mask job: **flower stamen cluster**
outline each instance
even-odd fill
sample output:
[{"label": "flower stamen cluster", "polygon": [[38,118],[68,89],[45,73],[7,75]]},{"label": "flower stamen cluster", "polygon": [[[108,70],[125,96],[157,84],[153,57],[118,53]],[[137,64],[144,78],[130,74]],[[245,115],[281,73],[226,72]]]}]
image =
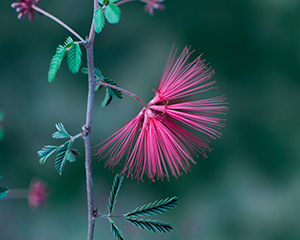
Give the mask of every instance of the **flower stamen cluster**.
[{"label": "flower stamen cluster", "polygon": [[18,2],[14,3],[11,4],[12,8],[15,8],[18,13],[19,13],[18,18],[19,19],[23,19],[28,13],[28,17],[30,21],[33,21],[34,17],[34,10],[32,6],[33,6],[40,3],[42,1],[40,0],[18,0]]},{"label": "flower stamen cluster", "polygon": [[176,52],[171,54],[168,62],[165,68],[158,90],[155,90],[155,97],[140,112],[137,116],[114,134],[96,147],[99,147],[97,154],[102,158],[110,157],[107,164],[112,167],[118,164],[124,156],[126,160],[122,173],[127,172],[127,176],[131,176],[142,180],[143,175],[147,174],[150,179],[167,177],[169,179],[169,172],[176,177],[181,175],[181,169],[186,173],[190,167],[190,162],[196,163],[193,157],[199,153],[206,157],[205,152],[210,152],[209,139],[219,138],[222,134],[218,131],[224,126],[223,119],[216,116],[223,114],[227,109],[224,96],[215,97],[201,100],[195,100],[191,99],[194,95],[216,88],[212,86],[215,82],[210,79],[214,72],[205,62],[200,56],[190,63],[187,62],[191,54],[189,48],[185,48],[177,60],[175,58]]}]

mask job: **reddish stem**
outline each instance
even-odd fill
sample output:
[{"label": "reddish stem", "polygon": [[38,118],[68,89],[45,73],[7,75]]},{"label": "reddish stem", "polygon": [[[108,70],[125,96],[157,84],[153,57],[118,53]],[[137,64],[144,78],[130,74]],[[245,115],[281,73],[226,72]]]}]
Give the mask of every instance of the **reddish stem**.
[{"label": "reddish stem", "polygon": [[147,104],[146,104],[138,97],[133,93],[130,92],[122,88],[118,87],[117,86],[108,84],[102,81],[98,81],[97,83],[96,81],[96,84],[105,86],[116,89],[123,92],[128,95],[132,97],[138,101],[146,108],[148,107]]},{"label": "reddish stem", "polygon": [[71,28],[63,22],[49,13],[34,5],[30,6],[37,12],[48,17],[59,24],[60,25],[62,26],[75,36],[81,41],[84,42],[84,39],[77,33]]}]

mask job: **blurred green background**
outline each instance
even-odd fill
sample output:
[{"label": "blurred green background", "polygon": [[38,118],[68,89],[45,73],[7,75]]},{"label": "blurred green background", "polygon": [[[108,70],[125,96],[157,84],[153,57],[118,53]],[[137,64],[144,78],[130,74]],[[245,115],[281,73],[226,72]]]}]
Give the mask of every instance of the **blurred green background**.
[{"label": "blurred green background", "polygon": [[[148,202],[174,195],[179,197],[180,203],[175,210],[157,218],[173,223],[174,230],[167,234],[155,234],[141,230],[121,220],[115,221],[128,240],[172,239],[235,240],[300,240],[300,147],[299,107],[300,97],[300,2],[296,0],[195,0],[186,1],[167,0],[165,11],[155,13],[154,18],[144,13],[142,3],[134,2],[122,6],[122,16],[119,24],[106,26],[95,42],[95,65],[124,88],[135,93],[147,102],[153,95],[152,89],[156,88],[173,43],[181,49],[188,44],[197,51],[194,57],[202,52],[216,72],[213,78],[220,89],[209,92],[213,96],[225,94],[230,104],[222,139],[212,141],[213,150],[208,159],[199,158],[189,173],[175,179],[152,182],[145,178],[144,183],[126,178],[120,192],[115,212],[124,213]],[[55,123],[62,122],[71,134],[77,134],[85,121],[87,86],[86,76],[82,74],[71,75],[64,60],[57,78],[50,85],[47,81],[47,73],[50,61],[58,44],[62,44],[70,34],[64,29],[48,19],[37,14],[33,23],[25,19],[19,22],[15,10],[10,7],[11,1],[5,0],[0,2],[1,21],[0,26],[0,108],[5,114],[4,122],[5,138],[0,141],[0,172],[3,176],[0,183],[11,188],[27,188],[33,177],[45,180],[51,189],[47,206],[35,211],[29,208],[26,200],[0,200],[0,239],[15,240],[37,240],[86,239],[87,222],[84,163],[83,155],[74,163],[67,163],[62,176],[57,175],[52,158],[44,165],[39,164],[36,152],[47,144],[61,144],[58,140],[51,139]],[[138,113],[141,108],[139,103],[127,96],[121,101],[114,101],[105,109],[100,108],[104,93],[97,95],[94,116],[93,146],[102,141]],[[63,20],[83,36],[88,34],[92,13],[92,1],[44,0],[39,6]],[[112,180],[118,169],[113,172],[95,159],[93,167],[94,175],[95,206],[105,213]],[[107,221],[99,219],[96,223],[95,239],[113,239]],[[78,140],[74,145],[83,153],[82,140]]]}]

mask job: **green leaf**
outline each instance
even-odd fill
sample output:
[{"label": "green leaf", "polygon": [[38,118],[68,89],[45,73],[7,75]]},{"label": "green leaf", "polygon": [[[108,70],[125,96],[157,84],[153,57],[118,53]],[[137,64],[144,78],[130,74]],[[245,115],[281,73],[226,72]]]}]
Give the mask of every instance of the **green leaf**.
[{"label": "green leaf", "polygon": [[74,43],[73,39],[69,36],[64,43],[65,50],[66,49],[67,49],[71,47]]},{"label": "green leaf", "polygon": [[119,1],[120,0],[110,0],[111,4],[112,3]]},{"label": "green leaf", "polygon": [[49,157],[60,147],[54,146],[47,145],[49,146],[45,146],[40,150],[38,151],[38,155],[40,159],[39,162],[42,164],[44,164],[48,158]]},{"label": "green leaf", "polygon": [[106,18],[109,23],[113,24],[118,23],[120,18],[121,12],[120,8],[116,5],[112,3],[109,3],[107,7],[104,9],[104,13]]},{"label": "green leaf", "polygon": [[[119,90],[114,88],[108,87],[106,87],[113,98],[114,97],[116,99],[122,99],[122,92]],[[117,83],[112,80],[108,78],[104,78],[104,82],[108,84],[113,85],[118,87]]]},{"label": "green leaf", "polygon": [[156,201],[152,203],[150,203],[141,207],[139,207],[132,211],[126,214],[126,217],[146,216],[148,216],[162,214],[169,211],[178,205],[178,198],[176,197],[171,197],[173,198],[168,198],[158,201]]},{"label": "green leaf", "polygon": [[105,5],[107,1],[108,0],[99,0],[99,2],[101,5]]},{"label": "green leaf", "polygon": [[65,138],[69,138],[70,136],[71,135],[67,132],[62,123],[59,123],[55,125],[58,131],[52,134],[52,138],[60,139]]},{"label": "green leaf", "polygon": [[4,186],[0,186],[0,199],[2,199],[6,197],[9,191],[8,187]]},{"label": "green leaf", "polygon": [[94,14],[94,28],[96,33],[100,33],[102,30],[105,24],[105,20],[103,12],[102,13],[102,8],[100,7],[97,9],[96,10]]},{"label": "green leaf", "polygon": [[115,177],[112,188],[110,195],[109,202],[108,210],[110,215],[113,212],[114,208],[114,206],[117,200],[117,196],[121,186],[122,185],[123,177],[117,174]]},{"label": "green leaf", "polygon": [[[107,106],[112,100],[113,98],[111,94],[109,92],[108,88],[106,88],[106,94],[104,99],[101,105],[102,108]],[[97,91],[101,85],[97,85],[96,90]]]},{"label": "green leaf", "polygon": [[71,141],[68,141],[62,145],[57,151],[58,153],[55,160],[55,166],[57,170],[60,175],[62,174],[63,168],[65,163],[68,158],[70,152],[70,148],[72,143]]},{"label": "green leaf", "polygon": [[[100,69],[96,68],[94,68],[94,75],[96,79],[95,78],[96,82],[98,80],[103,80],[104,78]],[[88,74],[88,68],[83,68],[81,69],[82,73],[87,74]]]},{"label": "green leaf", "polygon": [[69,50],[67,58],[68,62],[68,64],[69,68],[72,73],[77,73],[79,70],[81,63],[81,58],[82,54],[81,49],[79,44],[72,44],[72,45]]},{"label": "green leaf", "polygon": [[67,48],[70,48],[73,44],[74,43],[72,38],[70,37],[68,37],[65,42],[64,45],[59,45],[56,50],[56,52],[52,59],[50,63],[50,66],[48,74],[48,81],[51,83],[57,75],[62,61],[67,52]]},{"label": "green leaf", "polygon": [[53,57],[50,63],[50,66],[48,74],[48,81],[51,83],[57,75],[59,69],[61,64],[61,62],[66,53],[66,50],[64,46],[60,45],[59,45],[56,50],[56,54]]},{"label": "green leaf", "polygon": [[94,75],[96,78],[96,80],[103,80],[104,78],[100,69],[96,68],[94,68]]},{"label": "green leaf", "polygon": [[138,227],[142,229],[146,229],[154,233],[155,233],[157,229],[160,232],[164,232],[162,233],[168,232],[173,229],[169,223],[157,221],[157,220],[148,219],[146,220],[142,219],[126,218],[125,218],[127,221]]},{"label": "green leaf", "polygon": [[76,158],[72,151],[68,151],[66,159],[67,160],[70,162],[75,162],[76,160]]},{"label": "green leaf", "polygon": [[109,219],[111,226],[111,230],[114,236],[117,240],[125,240],[123,236],[123,234],[115,224],[113,221],[114,220]]}]

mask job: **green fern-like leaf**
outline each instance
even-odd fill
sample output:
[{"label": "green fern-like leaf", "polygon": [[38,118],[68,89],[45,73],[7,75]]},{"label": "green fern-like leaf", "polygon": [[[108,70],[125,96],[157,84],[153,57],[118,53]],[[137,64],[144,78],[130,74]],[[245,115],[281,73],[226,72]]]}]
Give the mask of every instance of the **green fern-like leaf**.
[{"label": "green fern-like leaf", "polygon": [[[113,98],[118,99],[122,99],[122,92],[120,90],[113,88],[107,87],[107,88],[109,92],[112,96]],[[112,80],[108,78],[104,78],[104,82],[106,82],[108,84],[118,86],[117,83]]]},{"label": "green fern-like leaf", "polygon": [[[94,68],[94,74],[96,82],[98,80],[103,80],[104,78],[100,69],[96,68]],[[83,68],[81,69],[82,73],[87,74],[88,74],[88,68]]]},{"label": "green fern-like leaf", "polygon": [[55,125],[58,131],[52,134],[52,137],[57,139],[68,138],[70,137],[70,134],[67,132],[62,123],[59,123]]},{"label": "green fern-like leaf", "polygon": [[97,8],[94,14],[94,28],[96,33],[100,33],[102,30],[105,24],[105,18],[101,7]]},{"label": "green fern-like leaf", "polygon": [[178,198],[176,197],[171,197],[173,198],[168,198],[158,201],[156,201],[152,203],[150,203],[141,207],[139,207],[132,211],[126,214],[126,217],[146,216],[148,216],[162,214],[169,211],[178,205]]},{"label": "green fern-like leaf", "polygon": [[51,82],[52,82],[57,75],[59,69],[61,64],[61,62],[66,53],[66,50],[64,46],[60,45],[59,45],[56,50],[56,54],[53,57],[50,63],[50,68],[48,74],[48,81]]},{"label": "green fern-like leaf", "polygon": [[56,50],[56,52],[52,59],[50,63],[50,66],[48,74],[48,81],[51,83],[57,75],[61,64],[62,60],[66,54],[67,53],[67,49],[71,47],[73,44],[74,43],[72,38],[70,37],[68,37],[64,43],[64,45],[59,45]]},{"label": "green fern-like leaf", "polygon": [[110,215],[113,212],[114,208],[114,206],[117,200],[117,196],[121,186],[122,185],[123,177],[117,174],[115,177],[112,188],[110,195],[109,202],[108,210]]},{"label": "green fern-like leaf", "polygon": [[70,71],[75,74],[76,73],[79,71],[81,63],[81,58],[82,54],[81,49],[79,44],[72,44],[70,48],[67,56],[68,64]]},{"label": "green fern-like leaf", "polygon": [[47,145],[49,146],[45,146],[40,150],[38,151],[38,155],[40,159],[39,162],[42,164],[44,164],[48,158],[49,157],[60,147],[54,146]]},{"label": "green fern-like leaf", "polygon": [[156,232],[156,230],[163,233],[168,232],[173,229],[169,223],[157,221],[158,220],[145,219],[147,220],[141,219],[129,218],[125,218],[127,221],[138,227],[142,229],[146,229],[154,233]]},{"label": "green fern-like leaf", "polygon": [[103,80],[104,78],[100,69],[96,68],[94,68],[94,75],[96,78],[96,80]]},{"label": "green fern-like leaf", "polygon": [[70,153],[70,149],[72,142],[70,141],[68,141],[62,145],[57,151],[58,153],[55,160],[55,166],[57,170],[57,171],[61,176],[63,169],[64,165],[66,161],[66,160],[70,160],[68,158]]},{"label": "green fern-like leaf", "polygon": [[104,10],[104,14],[108,22],[112,24],[118,23],[120,18],[121,12],[120,8],[116,5],[110,2]]},{"label": "green fern-like leaf", "polygon": [[66,49],[70,48],[73,44],[75,42],[73,40],[70,36],[65,40],[64,45],[65,50]]},{"label": "green fern-like leaf", "polygon": [[111,230],[114,236],[117,240],[125,240],[125,237],[124,239],[123,234],[111,219],[109,219],[111,226]]},{"label": "green fern-like leaf", "polygon": [[[111,94],[109,92],[108,88],[106,88],[106,94],[104,99],[101,105],[101,107],[105,107],[106,106],[111,102],[113,98]],[[102,85],[98,85],[96,86],[100,86]],[[96,90],[98,90],[97,88]]]},{"label": "green fern-like leaf", "polygon": [[9,191],[8,187],[4,186],[0,186],[0,199],[2,199],[6,197]]}]

